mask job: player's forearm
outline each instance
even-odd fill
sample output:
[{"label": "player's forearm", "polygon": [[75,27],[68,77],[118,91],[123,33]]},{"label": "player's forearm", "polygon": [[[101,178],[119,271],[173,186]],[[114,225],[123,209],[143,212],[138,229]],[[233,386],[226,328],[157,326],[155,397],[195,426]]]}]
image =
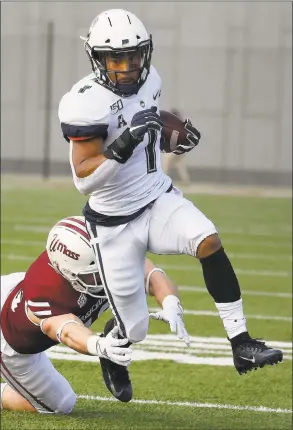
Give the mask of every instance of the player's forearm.
[{"label": "player's forearm", "polygon": [[100,154],[96,156],[91,158],[86,159],[82,161],[76,166],[75,165],[76,174],[78,178],[85,178],[91,174],[107,160],[107,158],[102,154]]},{"label": "player's forearm", "polygon": [[64,344],[78,352],[83,354],[90,355],[87,347],[87,343],[89,338],[95,334],[92,331],[83,325],[71,324],[69,323],[64,329],[62,333],[61,339]]},{"label": "player's forearm", "polygon": [[85,354],[89,354],[87,346],[87,342],[90,336],[93,336],[94,334],[91,330],[84,326],[82,322],[79,318],[72,314],[67,314],[49,318],[42,323],[42,331],[49,337],[53,340],[59,342],[61,341],[62,343],[78,352]]},{"label": "player's forearm", "polygon": [[145,269],[145,275],[146,279],[149,274],[151,273],[149,280],[149,287],[148,294],[154,296],[157,302],[161,307],[164,300],[168,295],[172,295],[179,296],[177,286],[170,280],[166,274],[159,271],[152,271],[156,267],[150,260],[146,260]]},{"label": "player's forearm", "polygon": [[[98,162],[96,163],[90,164],[91,158],[84,162],[88,161],[88,164],[84,170],[82,174],[85,177],[80,177],[74,176],[74,183],[79,192],[85,195],[87,195],[101,188],[114,176],[121,165],[114,160],[109,160],[102,155],[100,156],[99,166],[97,167]],[[91,173],[86,176],[86,172],[89,173],[93,169],[95,170]],[[78,174],[81,175],[81,174],[78,170]]]}]

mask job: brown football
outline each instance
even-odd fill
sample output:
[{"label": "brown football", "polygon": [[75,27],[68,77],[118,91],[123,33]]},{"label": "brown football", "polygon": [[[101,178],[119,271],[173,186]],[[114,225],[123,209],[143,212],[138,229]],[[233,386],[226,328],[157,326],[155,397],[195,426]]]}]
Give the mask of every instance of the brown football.
[{"label": "brown football", "polygon": [[162,130],[161,145],[160,143],[161,149],[168,153],[176,149],[178,143],[184,143],[186,140],[187,131],[184,127],[184,122],[177,116],[167,111],[161,110],[160,112],[160,116],[164,124]]}]

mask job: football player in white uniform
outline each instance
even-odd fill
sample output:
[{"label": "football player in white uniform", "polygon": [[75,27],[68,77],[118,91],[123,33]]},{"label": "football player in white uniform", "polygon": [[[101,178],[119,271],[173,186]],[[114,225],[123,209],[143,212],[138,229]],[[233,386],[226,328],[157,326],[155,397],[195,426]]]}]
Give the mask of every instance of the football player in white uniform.
[{"label": "football player in white uniform", "polygon": [[[237,278],[222,245],[214,224],[176,189],[172,185],[171,180],[161,169],[159,153],[162,124],[158,107],[161,90],[161,79],[151,62],[153,46],[151,36],[138,18],[128,11],[116,9],[101,13],[94,20],[87,35],[83,39],[93,72],[73,86],[60,102],[59,117],[64,137],[70,144],[70,160],[75,186],[81,193],[90,195],[83,212],[87,221],[87,226],[103,283],[122,336],[127,337],[130,343],[142,341],[148,332],[149,317],[144,288],[144,262],[147,251],[158,254],[187,254],[200,260],[207,289],[214,300],[231,343],[235,367],[240,374],[269,363],[275,363],[282,360],[282,352],[268,347],[262,342],[251,338],[247,331],[240,290]],[[189,151],[198,144],[200,133],[186,120],[188,144],[176,152]],[[120,378],[128,379],[127,370],[119,367],[109,370],[110,385]]]}]

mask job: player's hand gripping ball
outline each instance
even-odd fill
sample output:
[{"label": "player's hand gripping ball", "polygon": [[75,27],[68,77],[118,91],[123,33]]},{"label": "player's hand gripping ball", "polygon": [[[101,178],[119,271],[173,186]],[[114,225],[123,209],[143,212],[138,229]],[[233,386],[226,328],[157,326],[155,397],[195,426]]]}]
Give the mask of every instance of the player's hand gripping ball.
[{"label": "player's hand gripping ball", "polygon": [[170,112],[164,111],[160,111],[160,116],[163,123],[160,146],[161,151],[169,153],[172,152],[178,155],[191,151],[194,147],[198,145],[201,135],[199,131],[194,127],[189,119],[183,121],[178,117]]}]

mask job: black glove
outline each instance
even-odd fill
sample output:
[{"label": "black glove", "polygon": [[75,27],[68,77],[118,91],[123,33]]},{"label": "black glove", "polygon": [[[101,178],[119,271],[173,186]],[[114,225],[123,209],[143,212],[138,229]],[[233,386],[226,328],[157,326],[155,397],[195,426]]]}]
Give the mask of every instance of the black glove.
[{"label": "black glove", "polygon": [[133,117],[131,123],[129,131],[133,138],[139,142],[143,140],[145,133],[150,129],[156,130],[160,131],[163,127],[163,123],[158,114],[156,113],[157,109],[155,106],[152,106],[151,109],[147,109],[136,113]]},{"label": "black glove", "polygon": [[110,144],[104,152],[104,156],[109,159],[115,159],[118,163],[123,164],[132,156],[135,147],[140,143],[132,137],[129,131],[128,127],[114,142]]},{"label": "black glove", "polygon": [[187,152],[191,151],[194,147],[198,145],[201,135],[199,131],[193,126],[190,120],[191,119],[186,119],[184,125],[185,123],[184,127],[187,131],[186,140],[184,144],[178,144],[176,148],[173,152],[175,154],[180,155]]}]

